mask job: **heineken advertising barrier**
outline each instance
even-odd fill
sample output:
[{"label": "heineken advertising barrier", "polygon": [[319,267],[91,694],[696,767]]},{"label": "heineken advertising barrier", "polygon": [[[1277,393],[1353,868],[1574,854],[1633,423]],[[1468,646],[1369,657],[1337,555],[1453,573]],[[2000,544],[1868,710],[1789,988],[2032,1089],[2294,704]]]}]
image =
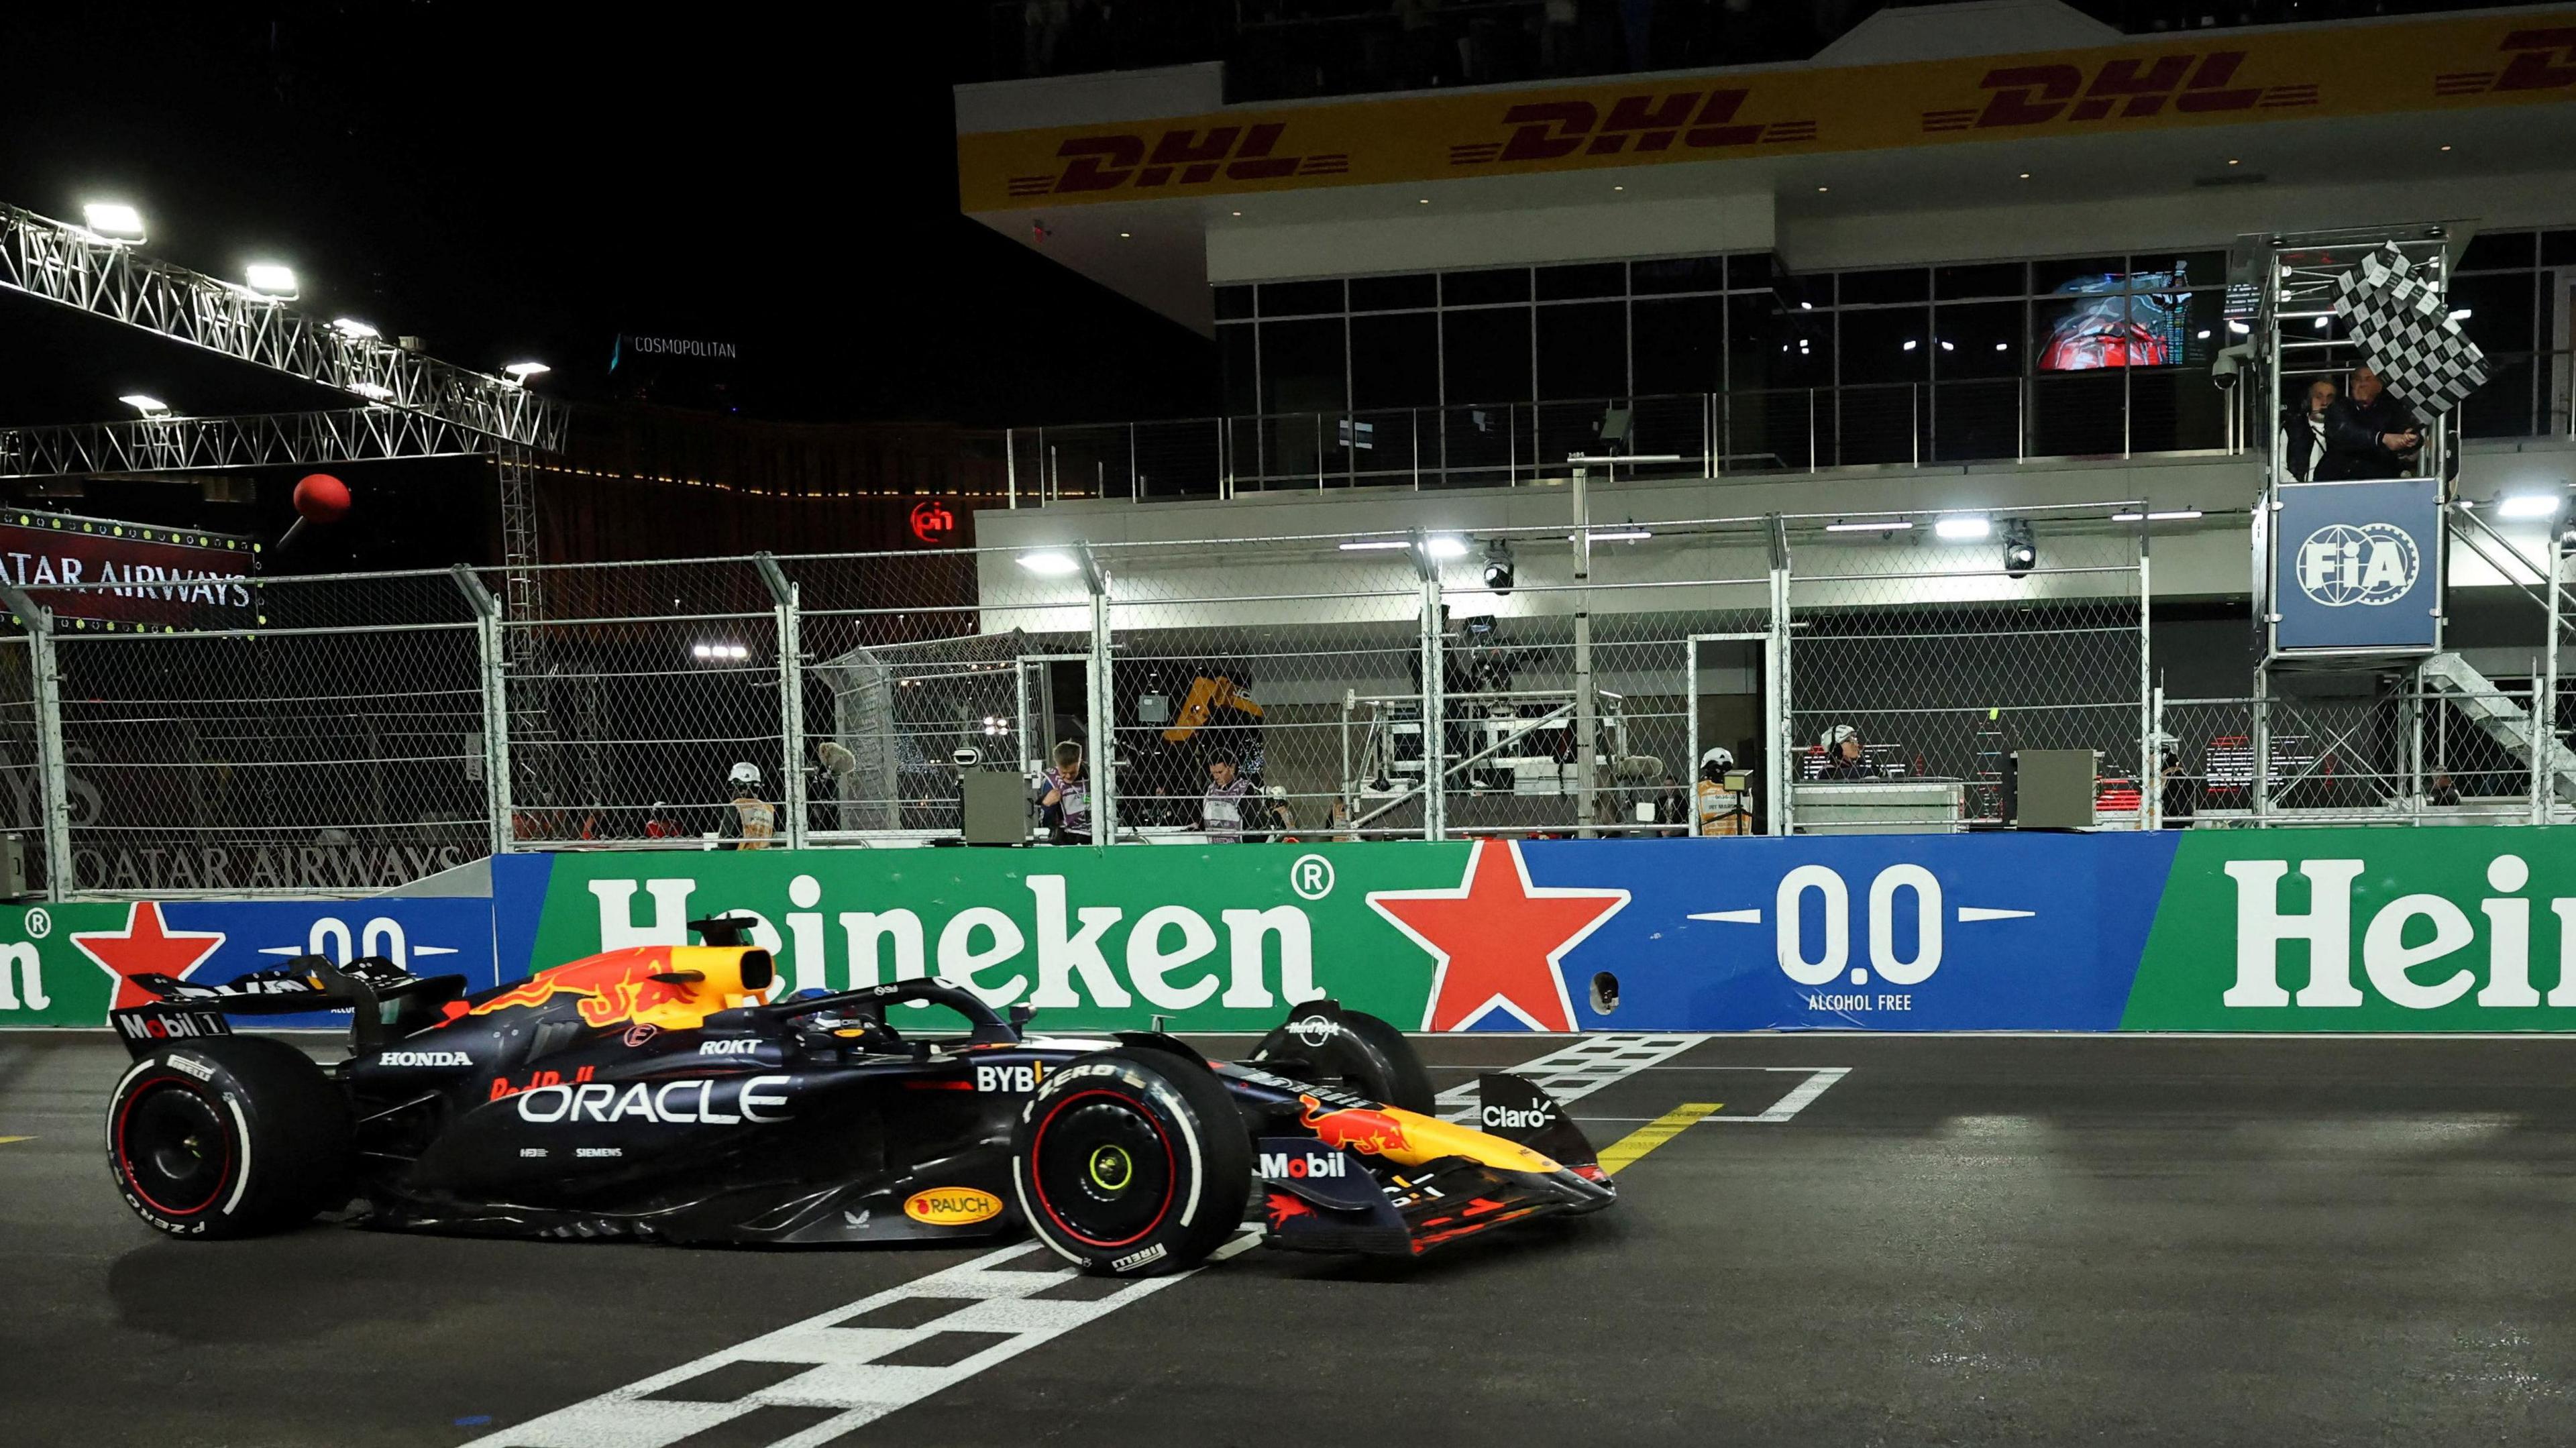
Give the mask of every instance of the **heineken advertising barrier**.
[{"label": "heineken advertising barrier", "polygon": [[1026,850],[922,849],[516,855],[493,860],[483,894],[348,901],[126,902],[0,908],[0,1025],[97,1026],[143,970],[217,983],[306,952],[388,955],[423,973],[458,971],[478,988],[605,948],[686,939],[687,920],[730,912],[777,956],[786,989],[827,990],[937,973],[999,1005],[1029,1004],[1049,1026],[1267,1029],[1291,1003],[1325,993],[1414,1030],[2552,1030],[2576,1028],[2576,829],[2467,827],[2069,835],[1887,836]]}]

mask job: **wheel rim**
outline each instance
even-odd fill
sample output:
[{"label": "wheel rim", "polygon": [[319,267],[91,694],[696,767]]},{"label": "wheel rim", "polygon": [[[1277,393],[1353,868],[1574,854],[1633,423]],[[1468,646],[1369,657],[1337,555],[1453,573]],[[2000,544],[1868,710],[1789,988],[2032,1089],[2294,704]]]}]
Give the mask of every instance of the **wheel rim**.
[{"label": "wheel rim", "polygon": [[176,1083],[157,1083],[130,1097],[120,1114],[117,1135],[118,1167],[138,1196],[154,1210],[170,1216],[192,1216],[211,1207],[229,1179],[233,1158],[231,1136],[213,1102]]},{"label": "wheel rim", "polygon": [[1177,1179],[1173,1153],[1161,1122],[1132,1100],[1108,1091],[1081,1092],[1053,1105],[1031,1143],[1029,1169],[1038,1200],[1057,1229],[1090,1246],[1108,1248],[1126,1246],[1151,1234],[1169,1212]]}]

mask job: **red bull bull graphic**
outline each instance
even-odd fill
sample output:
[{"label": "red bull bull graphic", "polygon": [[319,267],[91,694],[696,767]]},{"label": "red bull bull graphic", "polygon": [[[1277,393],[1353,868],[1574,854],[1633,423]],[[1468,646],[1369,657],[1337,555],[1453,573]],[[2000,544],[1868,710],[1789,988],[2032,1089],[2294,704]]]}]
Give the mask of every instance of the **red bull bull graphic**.
[{"label": "red bull bull graphic", "polygon": [[1413,1150],[1403,1123],[1387,1112],[1362,1106],[1326,1111],[1316,1097],[1300,1094],[1301,1124],[1314,1131],[1319,1141],[1327,1147],[1355,1149],[1373,1155],[1409,1154]]},{"label": "red bull bull graphic", "polygon": [[695,1028],[712,1012],[759,999],[759,993],[742,990],[741,950],[720,947],[632,947],[572,962],[543,972],[456,1014],[481,1016],[513,1008],[541,1006],[564,994],[578,997],[577,1011],[586,1024],[603,1028],[624,1023],[642,1031]]}]

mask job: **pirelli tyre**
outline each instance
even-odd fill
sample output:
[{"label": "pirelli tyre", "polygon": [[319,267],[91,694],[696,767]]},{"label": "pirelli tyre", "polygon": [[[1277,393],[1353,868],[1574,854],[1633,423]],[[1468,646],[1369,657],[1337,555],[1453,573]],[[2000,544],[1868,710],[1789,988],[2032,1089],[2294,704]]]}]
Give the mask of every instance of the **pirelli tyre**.
[{"label": "pirelli tyre", "polygon": [[144,1222],[173,1237],[214,1239],[255,1236],[291,1228],[346,1200],[353,1157],[351,1115],[344,1095],[309,1057],[280,1041],[250,1037],[227,1037],[162,1047],[139,1059],[121,1081],[109,1104],[106,1125],[110,1170],[130,1207]]},{"label": "pirelli tyre", "polygon": [[1287,1022],[1263,1042],[1262,1055],[1282,1054],[1310,1063],[1318,1072],[1348,1081],[1360,1094],[1382,1103],[1429,1115],[1437,1115],[1436,1090],[1409,1039],[1380,1017],[1319,1001],[1293,1010]]},{"label": "pirelli tyre", "polygon": [[1025,1102],[1012,1136],[1012,1174],[1022,1212],[1041,1242],[1088,1273],[1121,1277],[1143,1277],[1198,1265],[1241,1224],[1250,1193],[1252,1165],[1249,1137],[1227,1091],[1211,1071],[1170,1051],[1123,1047],[1080,1058],[1048,1076]]}]

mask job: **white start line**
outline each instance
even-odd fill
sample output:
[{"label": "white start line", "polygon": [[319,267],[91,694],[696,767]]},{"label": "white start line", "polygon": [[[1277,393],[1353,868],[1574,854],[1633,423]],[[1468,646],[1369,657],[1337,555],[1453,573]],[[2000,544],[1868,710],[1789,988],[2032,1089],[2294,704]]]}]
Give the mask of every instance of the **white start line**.
[{"label": "white start line", "polygon": [[[472,1441],[461,1448],[661,1448],[767,1410],[784,1410],[796,1420],[764,1448],[816,1448],[1134,1302],[1179,1284],[1200,1269],[1121,1283],[1080,1277],[1032,1241],[994,1251]],[[1516,1068],[1563,1103],[1670,1059],[1708,1038],[1702,1035],[1591,1035]],[[1250,1225],[1211,1254],[1210,1265],[1258,1245],[1262,1230]],[[1473,1082],[1440,1095],[1446,1117],[1473,1110]],[[1800,1089],[1809,1101],[1825,1087],[1812,1080]]]}]

